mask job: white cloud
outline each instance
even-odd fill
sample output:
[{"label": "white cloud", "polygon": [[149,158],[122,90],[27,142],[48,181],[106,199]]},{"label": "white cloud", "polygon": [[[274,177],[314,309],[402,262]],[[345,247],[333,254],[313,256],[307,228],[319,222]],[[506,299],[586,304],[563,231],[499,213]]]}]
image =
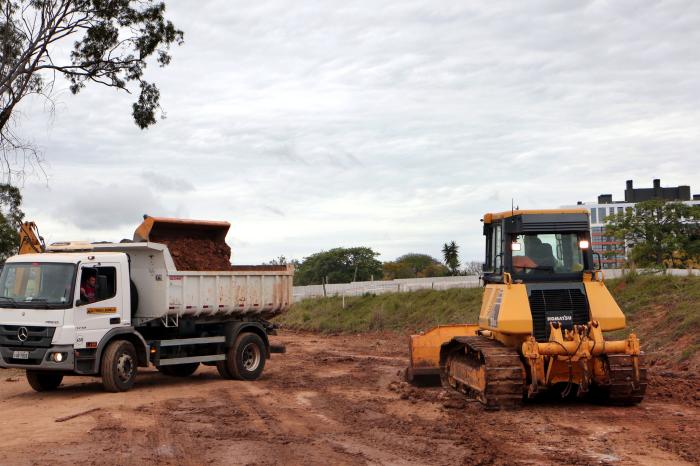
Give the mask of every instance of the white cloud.
[{"label": "white cloud", "polygon": [[159,191],[166,192],[170,191],[183,192],[189,192],[195,189],[191,181],[184,178],[176,177],[171,177],[165,174],[152,171],[144,171],[142,174],[142,180],[147,184],[155,188]]},{"label": "white cloud", "polygon": [[487,211],[510,209],[511,198],[522,207],[556,207],[611,191],[620,198],[626,178],[643,185],[660,176],[665,185],[687,184],[700,193],[700,55],[700,3],[693,1],[492,2],[488,3],[443,1],[361,2],[212,1],[167,1],[168,13],[185,34],[185,46],[173,50],[173,63],[165,69],[149,68],[148,77],[159,84],[168,118],[143,133],[130,120],[131,97],[93,86],[75,97],[61,93],[59,110],[51,125],[39,101],[24,106],[25,131],[42,146],[50,167],[49,190],[41,183],[27,184],[25,208],[47,234],[60,239],[85,233],[93,239],[128,238],[144,213],[231,220],[230,238],[236,262],[259,262],[277,256],[300,257],[335,246],[369,245],[388,260],[407,252],[423,252],[438,256],[442,242],[454,240],[461,244],[465,261],[482,255],[480,215]]}]

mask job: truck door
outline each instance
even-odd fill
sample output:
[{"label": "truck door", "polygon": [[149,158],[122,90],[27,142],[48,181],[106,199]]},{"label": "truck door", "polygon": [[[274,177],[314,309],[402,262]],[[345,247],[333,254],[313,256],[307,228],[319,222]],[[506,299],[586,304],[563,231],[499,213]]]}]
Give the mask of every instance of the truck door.
[{"label": "truck door", "polygon": [[77,347],[89,347],[99,342],[103,335],[112,328],[120,325],[121,321],[123,302],[123,292],[124,286],[120,271],[121,264],[100,262],[101,263],[85,263],[81,264],[76,293],[75,322],[77,338]]}]

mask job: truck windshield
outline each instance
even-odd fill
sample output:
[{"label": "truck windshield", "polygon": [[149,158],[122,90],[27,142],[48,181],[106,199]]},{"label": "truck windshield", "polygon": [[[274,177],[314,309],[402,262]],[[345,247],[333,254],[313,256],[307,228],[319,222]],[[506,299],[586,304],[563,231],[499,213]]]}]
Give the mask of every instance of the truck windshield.
[{"label": "truck windshield", "polygon": [[511,248],[512,252],[512,264],[514,273],[523,276],[579,273],[584,270],[584,255],[579,245],[579,238],[577,233],[531,233],[514,236]]},{"label": "truck windshield", "polygon": [[69,304],[73,295],[73,282],[75,274],[75,265],[62,263],[6,263],[0,275],[0,307],[20,307],[24,308],[41,307],[63,307]]}]

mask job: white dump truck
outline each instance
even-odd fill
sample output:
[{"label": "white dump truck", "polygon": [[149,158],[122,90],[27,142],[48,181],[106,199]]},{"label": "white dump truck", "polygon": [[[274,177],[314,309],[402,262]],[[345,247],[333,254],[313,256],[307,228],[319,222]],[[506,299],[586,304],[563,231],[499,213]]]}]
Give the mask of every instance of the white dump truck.
[{"label": "white dump truck", "polygon": [[255,380],[260,376],[271,353],[284,351],[284,346],[271,344],[269,336],[276,332],[268,320],[291,306],[293,269],[289,266],[236,266],[227,271],[178,271],[167,245],[148,241],[149,232],[161,229],[171,235],[184,232],[201,238],[213,235],[222,241],[229,224],[225,222],[204,222],[146,218],[135,235],[136,242],[108,243],[56,243],[40,253],[22,254],[8,258],[0,276],[0,368],[25,368],[29,384],[37,391],[55,390],[66,375],[100,375],[105,389],[112,392],[126,391],[133,386],[138,367],[154,366],[165,375],[182,377],[192,375],[200,364],[215,365],[220,375],[227,379]]}]

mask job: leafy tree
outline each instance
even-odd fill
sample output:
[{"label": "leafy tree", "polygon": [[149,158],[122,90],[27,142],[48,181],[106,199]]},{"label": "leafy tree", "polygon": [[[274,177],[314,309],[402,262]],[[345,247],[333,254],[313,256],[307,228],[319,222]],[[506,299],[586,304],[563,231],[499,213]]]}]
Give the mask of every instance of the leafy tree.
[{"label": "leafy tree", "polygon": [[[16,107],[23,98],[33,94],[50,97],[57,76],[61,75],[69,81],[71,93],[76,94],[88,83],[92,82],[130,92],[133,83],[139,88],[138,97],[132,106],[132,114],[135,122],[142,130],[156,122],[156,115],[160,110],[160,94],[156,85],[145,80],[144,75],[148,59],[153,56],[161,68],[170,63],[169,47],[174,43],[180,45],[183,40],[183,33],[164,17],[165,3],[153,0],[2,0],[0,4],[0,147],[4,154],[14,150],[27,150],[28,146],[19,140],[9,124]],[[61,53],[60,44],[74,43],[69,57]]]},{"label": "leafy tree", "polygon": [[369,280],[373,277],[380,277],[382,273],[382,263],[375,258],[380,254],[367,247],[355,247],[351,248],[337,248],[313,254],[305,258],[297,267],[294,279],[295,285],[304,286],[302,285],[322,284],[324,279],[327,279],[327,283],[346,283],[354,281],[364,281]]},{"label": "leafy tree", "polygon": [[426,266],[423,271],[418,274],[418,278],[424,277],[422,278],[435,277],[441,277],[449,275],[450,271],[446,266],[438,262]]},{"label": "leafy tree", "polygon": [[416,272],[409,264],[396,261],[392,262],[385,262],[382,267],[383,269],[383,278],[387,280],[399,279],[414,278],[416,277]]},{"label": "leafy tree", "polygon": [[416,253],[410,253],[402,256],[391,262],[387,262],[383,264],[384,276],[385,279],[412,278],[446,276],[450,271],[437,260],[429,255]]},{"label": "leafy tree", "polygon": [[458,253],[459,247],[453,240],[449,243],[444,243],[442,250],[444,262],[450,270],[451,275],[457,275],[460,265],[458,257]]},{"label": "leafy tree", "polygon": [[666,202],[662,200],[651,200],[636,204],[634,208],[606,218],[606,233],[623,241],[632,249],[628,256],[637,266],[672,266],[681,267],[696,264],[700,261],[700,206],[693,206],[679,202]]},{"label": "leafy tree", "polygon": [[18,231],[24,217],[24,214],[20,208],[22,197],[19,189],[8,184],[0,184],[0,262],[4,263],[7,258],[17,253],[19,245],[19,238]]}]

